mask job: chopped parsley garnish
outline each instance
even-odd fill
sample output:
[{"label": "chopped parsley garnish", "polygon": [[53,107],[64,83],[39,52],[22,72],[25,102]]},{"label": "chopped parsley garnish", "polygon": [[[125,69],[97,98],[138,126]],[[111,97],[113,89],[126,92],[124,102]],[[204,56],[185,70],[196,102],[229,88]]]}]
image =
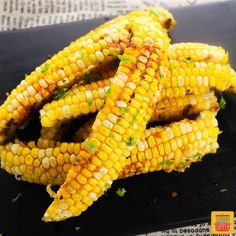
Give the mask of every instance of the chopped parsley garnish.
[{"label": "chopped parsley garnish", "polygon": [[160,17],[161,15],[159,11],[157,10],[159,9],[153,8],[149,8],[149,12],[153,14],[157,17]]},{"label": "chopped parsley garnish", "polygon": [[57,90],[54,94],[54,100],[57,100],[65,98],[66,94],[67,96],[68,90],[67,88],[63,88],[59,90]]},{"label": "chopped parsley garnish", "polygon": [[90,83],[98,81],[100,78],[99,74],[92,71],[85,73],[84,78],[83,78],[85,82],[86,83]]},{"label": "chopped parsley garnish", "polygon": [[45,73],[47,70],[48,72],[49,66],[48,64],[44,64],[44,66],[42,70],[41,69],[41,73]]},{"label": "chopped parsley garnish", "polygon": [[126,112],[128,112],[128,108],[124,107],[120,107],[120,111],[122,114]]},{"label": "chopped parsley garnish", "polygon": [[170,65],[173,66],[175,65],[175,61],[172,59],[170,59],[169,62]]},{"label": "chopped parsley garnish", "polygon": [[137,114],[133,116],[133,118],[132,123],[138,120],[138,118],[139,114]]},{"label": "chopped parsley garnish", "polygon": [[193,157],[193,158],[198,159],[202,158],[203,156],[203,154],[202,154],[198,152],[194,154]]},{"label": "chopped parsley garnish", "polygon": [[90,101],[89,99],[88,104],[90,107],[93,103],[93,101],[91,100]]},{"label": "chopped parsley garnish", "polygon": [[221,96],[220,101],[220,107],[221,109],[225,109],[226,103],[226,102],[223,96]]},{"label": "chopped parsley garnish", "polygon": [[22,197],[22,193],[18,193],[16,196],[17,197],[12,198],[11,201],[13,203],[15,203],[18,199]]},{"label": "chopped parsley garnish", "polygon": [[117,120],[117,122],[121,122],[121,118],[117,118],[116,122]]},{"label": "chopped parsley garnish", "polygon": [[111,186],[109,183],[106,183],[105,188],[106,188],[105,192],[107,193],[107,192]]},{"label": "chopped parsley garnish", "polygon": [[80,226],[76,226],[75,229],[77,231],[78,231],[82,228]]},{"label": "chopped parsley garnish", "polygon": [[119,54],[109,54],[106,56],[111,56],[118,57],[120,61],[128,63],[131,63],[132,61],[130,58]]},{"label": "chopped parsley garnish", "polygon": [[142,81],[141,82],[141,86],[145,88],[146,86],[146,82]]},{"label": "chopped parsley garnish", "polygon": [[222,188],[224,189],[220,189],[220,192],[227,192],[229,190],[226,188]]},{"label": "chopped parsley garnish", "polygon": [[135,143],[134,137],[132,136],[131,136],[128,143],[127,142],[127,146],[133,146]]},{"label": "chopped parsley garnish", "polygon": [[83,51],[81,51],[80,54],[81,58],[86,59],[87,59],[87,56],[85,52]]},{"label": "chopped parsley garnish", "polygon": [[98,149],[97,147],[93,145],[90,141],[86,141],[85,144],[87,148],[91,153],[95,153]]},{"label": "chopped parsley garnish", "polygon": [[120,197],[124,197],[124,196],[126,192],[125,188],[118,188],[116,192],[116,194]]},{"label": "chopped parsley garnish", "polygon": [[158,74],[160,78],[163,78],[164,76],[161,72],[161,70],[159,66],[158,68]]},{"label": "chopped parsley garnish", "polygon": [[112,90],[111,85],[108,90],[107,90],[105,95],[104,98],[104,99],[108,99],[106,98],[109,97],[111,93]]},{"label": "chopped parsley garnish", "polygon": [[163,162],[163,165],[168,167],[172,165],[174,163],[172,161],[168,160],[167,160]]}]

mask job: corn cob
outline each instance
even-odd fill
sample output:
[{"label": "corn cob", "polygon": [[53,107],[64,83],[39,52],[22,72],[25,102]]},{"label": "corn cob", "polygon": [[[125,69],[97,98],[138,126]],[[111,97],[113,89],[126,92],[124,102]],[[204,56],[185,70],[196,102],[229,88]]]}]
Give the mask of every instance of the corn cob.
[{"label": "corn cob", "polygon": [[[158,22],[155,22],[149,18],[139,17],[133,20],[131,29],[132,37],[130,43],[124,52],[123,57],[128,59],[121,61],[116,74],[110,88],[110,93],[106,100],[105,105],[98,113],[92,128],[93,131],[83,144],[79,155],[80,165],[76,163],[73,165],[67,175],[65,182],[54,196],[54,200],[45,213],[43,219],[45,221],[59,221],[71,217],[80,215],[85,210],[104,193],[107,184],[118,178],[119,174],[125,166],[126,158],[129,154],[135,142],[140,139],[157,101],[159,93],[157,93],[159,83],[158,79],[153,77],[158,73],[158,67],[162,59],[162,66],[167,66],[167,52],[169,41],[167,34],[161,30],[163,30]],[[133,126],[129,122],[138,112],[140,115],[139,119]],[[101,179],[98,181],[96,177],[96,173],[101,170]],[[145,86],[141,86],[141,79]]]},{"label": "corn cob", "polygon": [[[195,115],[204,110],[217,110],[219,109],[216,96],[214,96],[214,92],[209,92],[209,93],[197,95],[198,96],[188,95],[182,98],[164,99],[157,103],[157,106],[149,122],[162,121],[171,121],[183,119],[186,116],[191,116]],[[73,139],[76,142],[83,142],[89,135],[92,131],[92,125],[94,122],[95,118],[91,118],[91,119],[84,123],[75,133]]]},{"label": "corn cob", "polygon": [[[181,121],[173,123],[164,127],[159,126],[146,130],[141,140],[132,151],[132,153],[126,161],[126,166],[118,178],[125,178],[129,176],[152,171],[158,171],[162,169],[168,172],[173,170],[183,172],[185,168],[189,167],[192,162],[200,161],[204,154],[215,152],[217,146],[217,137],[219,130],[214,116],[214,112],[207,111],[203,111],[196,120],[185,119]],[[80,148],[80,144],[70,143],[57,143],[50,140],[40,139],[37,143],[37,148],[33,141],[25,145],[21,142],[9,143],[5,146],[0,146],[1,167],[10,173],[15,175],[17,179],[40,184],[62,184],[68,171],[75,160],[79,161],[77,153],[79,153]]]},{"label": "corn cob", "polygon": [[[29,114],[36,109],[42,106],[42,104],[50,98],[54,92],[61,89],[61,88],[70,87],[77,81],[81,80],[84,74],[93,69],[109,61],[113,60],[113,58],[106,55],[113,54],[119,54],[123,52],[129,42],[130,36],[130,30],[132,18],[137,14],[138,15],[143,14],[154,18],[152,12],[146,11],[137,11],[137,13],[134,12],[130,15],[118,17],[102,25],[75,41],[38,67],[29,75],[13,90],[4,103],[0,107],[0,143],[4,142],[8,137],[12,135],[15,131],[26,119]],[[159,9],[159,17],[154,19],[158,21],[165,27],[166,20],[171,21],[171,28],[174,24],[174,20],[172,15],[167,11],[163,9]]]},{"label": "corn cob", "polygon": [[[196,95],[209,92],[210,90],[215,89],[220,91],[231,90],[236,93],[236,75],[232,68],[228,65],[200,62],[195,62],[194,64],[184,61],[174,61],[170,65],[170,69],[167,74],[167,76],[163,81],[163,88],[161,92],[161,100],[183,97],[189,94]],[[79,116],[85,114],[93,113],[98,110],[103,106],[107,91],[109,91],[110,80],[104,80],[96,83],[92,83],[84,86],[80,86],[77,93],[59,101],[54,101],[45,105],[43,109],[40,112],[42,126],[48,127],[49,126],[55,126],[59,120],[63,122]],[[45,120],[50,122],[44,122]]]},{"label": "corn cob", "polygon": [[[68,96],[79,93],[79,88],[81,84],[91,83],[96,81],[103,80],[113,77],[117,69],[117,61],[115,61],[111,63],[107,63],[106,65],[102,66],[96,70],[90,72],[84,75],[83,79],[80,83],[73,86],[70,90],[66,91],[66,95],[65,93],[63,97]],[[63,138],[63,135],[65,132],[70,126],[69,124],[66,124],[58,121],[53,127],[42,127],[41,132],[41,138],[45,139],[49,139],[59,141]],[[58,101],[54,100],[51,104],[52,106],[56,106],[55,105]],[[47,109],[47,103],[44,107]]]},{"label": "corn cob", "polygon": [[219,133],[218,123],[215,117],[215,112],[207,111],[203,111],[197,119],[198,120],[192,120],[184,119],[179,122],[175,122],[167,126],[163,127],[152,128],[146,131],[142,139],[135,147],[126,162],[126,166],[118,178],[123,178],[139,174],[144,173],[162,170],[169,172],[173,171],[183,172],[186,168],[190,167],[191,163],[201,160],[203,156],[209,153],[215,153],[219,146],[217,142],[217,138]]},{"label": "corn cob", "polygon": [[218,105],[216,96],[215,96],[213,91],[204,94],[194,95],[187,95],[183,97],[167,99],[164,99],[157,103],[157,106],[150,120],[150,122],[159,121],[171,121],[178,120],[182,119],[187,116],[191,116],[197,114],[201,111],[206,110],[218,110]]},{"label": "corn cob", "polygon": [[190,62],[193,61],[199,61],[218,63],[226,64],[228,61],[228,55],[222,47],[214,46],[202,43],[198,43],[189,42],[185,43],[179,43],[171,45],[170,45],[168,54],[170,58],[170,59],[177,60],[186,60]]},{"label": "corn cob", "polygon": [[130,35],[128,31],[129,25],[129,21],[121,21],[118,17],[110,26],[106,26],[106,29],[102,27],[89,33],[85,36],[77,40],[37,68],[29,75],[14,89],[0,108],[0,143],[6,139],[6,134],[10,135],[22,122],[26,118],[33,108],[35,109],[41,105],[43,101],[49,99],[53,92],[61,88],[69,86],[79,80],[81,76],[93,68],[98,66],[101,64],[111,60],[110,56],[103,56],[110,53],[121,53],[128,42]]}]

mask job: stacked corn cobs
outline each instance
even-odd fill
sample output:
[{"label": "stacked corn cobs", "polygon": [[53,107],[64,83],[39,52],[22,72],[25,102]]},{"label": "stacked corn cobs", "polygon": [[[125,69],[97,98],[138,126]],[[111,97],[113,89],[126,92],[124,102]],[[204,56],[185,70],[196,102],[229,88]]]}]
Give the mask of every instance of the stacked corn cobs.
[{"label": "stacked corn cobs", "polygon": [[[173,15],[160,7],[132,12],[128,15],[115,18],[75,41],[38,67],[15,88],[0,107],[0,145],[1,168],[14,175],[18,180],[47,185],[47,190],[54,200],[43,216],[43,221],[58,221],[81,214],[109,188],[114,180],[144,173],[162,170],[167,172],[176,171],[182,172],[194,162],[201,161],[202,157],[209,153],[215,153],[218,147],[217,139],[219,132],[216,116],[219,106],[214,90],[236,92],[236,74],[228,63],[228,54],[220,47],[197,43],[183,43],[171,44],[167,32],[175,26]],[[27,142],[17,139],[16,130],[25,126],[34,111],[39,111],[42,126],[41,135],[37,141]],[[84,124],[74,122],[79,116],[98,113]],[[65,134],[72,130],[73,126],[73,136],[69,142],[65,142]],[[49,186],[60,183],[61,187],[56,194]],[[160,125],[160,122],[168,121],[168,125]],[[224,99],[220,104],[224,107]]]}]

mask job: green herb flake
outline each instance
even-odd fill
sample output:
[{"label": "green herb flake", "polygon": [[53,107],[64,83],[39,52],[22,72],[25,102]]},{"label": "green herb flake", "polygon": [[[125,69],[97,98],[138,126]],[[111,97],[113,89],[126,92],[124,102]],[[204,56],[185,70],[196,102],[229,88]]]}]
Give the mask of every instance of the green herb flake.
[{"label": "green herb flake", "polygon": [[116,122],[117,120],[117,122],[121,122],[121,118],[117,118]]},{"label": "green herb flake", "polygon": [[107,90],[105,95],[104,97],[105,101],[110,95],[112,91],[111,85],[108,90]]},{"label": "green herb flake", "polygon": [[135,145],[135,141],[133,136],[131,136],[128,143],[127,142],[127,146],[131,146]]},{"label": "green herb flake", "polygon": [[166,29],[170,29],[172,21],[171,17],[170,19],[169,17],[165,22],[164,24]]},{"label": "green herb flake", "polygon": [[226,103],[226,102],[223,96],[221,96],[220,101],[220,107],[221,109],[225,109]]},{"label": "green herb flake", "polygon": [[90,83],[98,81],[100,78],[99,74],[92,71],[85,73],[84,78],[83,76],[83,80],[86,82],[84,83]]},{"label": "green herb flake", "polygon": [[164,78],[164,76],[161,72],[161,70],[159,66],[158,68],[158,74],[160,78]]},{"label": "green herb flake", "polygon": [[172,59],[170,59],[169,62],[170,65],[173,66],[175,65],[175,61]]},{"label": "green herb flake", "polygon": [[41,71],[42,74],[46,72],[47,70],[48,72],[49,67],[50,66],[46,63],[45,62],[43,69]]},{"label": "green herb flake", "polygon": [[157,10],[159,9],[153,8],[149,8],[149,11],[152,15],[153,13],[156,17],[160,17],[161,15],[159,11]]},{"label": "green herb flake", "polygon": [[82,52],[81,50],[80,55],[82,59],[87,59],[87,54],[83,51]]},{"label": "green herb flake", "polygon": [[226,188],[222,188],[224,189],[220,189],[220,191],[221,193],[226,192],[229,190]]},{"label": "green herb flake", "polygon": [[116,192],[116,194],[120,197],[124,197],[124,196],[126,192],[125,188],[118,188]]},{"label": "green herb flake", "polygon": [[128,63],[131,63],[132,62],[131,58],[123,56],[124,55],[117,55],[117,56],[120,60],[120,61]]},{"label": "green herb flake", "polygon": [[54,100],[59,100],[65,98],[65,96],[66,96],[68,92],[68,88],[63,88],[59,90],[57,90],[54,94]]},{"label": "green herb flake", "polygon": [[145,88],[146,88],[146,82],[142,81],[141,82],[141,86]]},{"label": "green herb flake", "polygon": [[172,161],[168,160],[167,160],[163,162],[163,165],[168,167],[172,165],[174,163]]},{"label": "green herb flake", "polygon": [[111,186],[111,184],[107,183],[105,185],[105,193],[107,193],[107,192]]},{"label": "green herb flake", "polygon": [[133,116],[133,118],[132,122],[134,122],[138,120],[139,114],[137,114]]},{"label": "green herb flake", "polygon": [[22,197],[22,193],[18,193],[15,198],[14,196],[11,200],[11,203],[14,203],[18,201],[18,199]]},{"label": "green herb flake", "polygon": [[194,154],[193,157],[195,159],[199,159],[203,157],[203,154],[202,154],[198,152]]},{"label": "green herb flake", "polygon": [[122,114],[126,112],[128,112],[128,108],[124,107],[120,107],[120,111]]},{"label": "green herb flake", "polygon": [[98,149],[97,147],[93,145],[90,141],[86,141],[85,143],[86,147],[91,153],[95,153]]},{"label": "green herb flake", "polygon": [[107,54],[107,56],[109,56],[118,57],[120,61],[128,63],[131,63],[132,62],[131,58],[118,54]]},{"label": "green herb flake", "polygon": [[86,103],[88,103],[89,107],[94,103],[92,102],[94,101],[90,100]]},{"label": "green herb flake", "polygon": [[82,228],[80,226],[76,226],[75,229],[77,231],[78,231]]}]

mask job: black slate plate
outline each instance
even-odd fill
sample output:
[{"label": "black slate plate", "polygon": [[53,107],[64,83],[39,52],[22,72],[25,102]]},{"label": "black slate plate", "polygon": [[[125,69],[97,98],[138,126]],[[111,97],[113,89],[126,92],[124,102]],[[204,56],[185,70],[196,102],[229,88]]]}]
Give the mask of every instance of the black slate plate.
[{"label": "black slate plate", "polygon": [[[167,174],[163,172],[148,174],[116,182],[108,193],[108,196],[104,196],[87,211],[80,216],[60,223],[43,223],[40,219],[51,200],[47,194],[44,187],[16,181],[12,176],[0,171],[0,233],[7,235],[94,235],[131,235],[165,229],[207,221],[209,221],[211,210],[236,210],[236,162],[235,158],[236,154],[235,142],[236,138],[236,96],[226,95],[227,108],[218,115],[220,126],[224,131],[220,138],[220,149],[217,154],[207,156],[202,163],[195,164],[183,174],[175,173]],[[18,82],[37,65],[46,59],[48,54],[53,54],[78,36],[105,21],[104,19],[73,23],[5,33],[0,33],[0,103],[5,99],[5,93],[15,87]],[[173,42],[188,41],[206,42],[224,46],[230,53],[231,62],[235,67],[236,51],[235,41],[236,37],[236,1],[230,1],[226,3],[199,6],[188,8],[174,9],[173,13],[178,23],[175,29],[171,34]],[[118,187],[126,187],[127,193],[124,198],[117,197],[115,192]],[[16,203],[11,203],[11,199],[20,192],[24,194]],[[178,198],[170,198],[172,190],[179,193]],[[80,232],[75,232],[75,226],[81,226]],[[227,189],[227,192],[220,192],[220,189]]]}]

